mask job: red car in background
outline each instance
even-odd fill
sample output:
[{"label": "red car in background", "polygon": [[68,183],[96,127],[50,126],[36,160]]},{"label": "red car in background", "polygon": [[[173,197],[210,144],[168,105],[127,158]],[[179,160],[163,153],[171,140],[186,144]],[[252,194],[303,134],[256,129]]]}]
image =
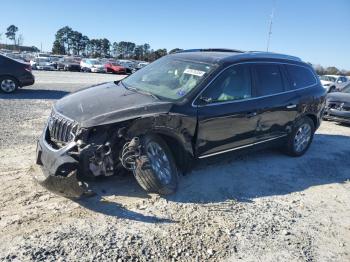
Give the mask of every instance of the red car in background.
[{"label": "red car in background", "polygon": [[110,72],[120,74],[125,74],[127,73],[127,69],[119,64],[115,62],[107,62],[105,65],[105,69],[107,73]]}]

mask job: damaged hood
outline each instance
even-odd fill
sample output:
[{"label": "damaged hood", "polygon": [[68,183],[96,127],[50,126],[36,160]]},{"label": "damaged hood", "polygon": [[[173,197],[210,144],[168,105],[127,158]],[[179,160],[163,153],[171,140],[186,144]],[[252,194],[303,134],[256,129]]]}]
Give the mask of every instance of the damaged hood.
[{"label": "damaged hood", "polygon": [[168,113],[173,103],[159,100],[149,95],[139,93],[125,89],[122,85],[118,85],[113,82],[87,88],[68,95],[57,101],[54,108],[57,112],[79,123],[81,127],[89,127],[113,123],[127,120],[139,117],[162,113]]}]

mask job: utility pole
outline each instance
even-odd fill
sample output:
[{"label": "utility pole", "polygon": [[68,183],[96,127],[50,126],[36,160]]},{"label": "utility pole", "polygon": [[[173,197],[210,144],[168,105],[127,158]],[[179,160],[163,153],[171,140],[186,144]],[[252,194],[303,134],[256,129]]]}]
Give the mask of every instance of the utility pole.
[{"label": "utility pole", "polygon": [[274,0],[273,5],[272,13],[271,13],[270,17],[269,28],[267,42],[267,47],[266,51],[269,52],[270,40],[271,40],[272,32],[272,27],[274,15],[275,12],[276,0]]}]

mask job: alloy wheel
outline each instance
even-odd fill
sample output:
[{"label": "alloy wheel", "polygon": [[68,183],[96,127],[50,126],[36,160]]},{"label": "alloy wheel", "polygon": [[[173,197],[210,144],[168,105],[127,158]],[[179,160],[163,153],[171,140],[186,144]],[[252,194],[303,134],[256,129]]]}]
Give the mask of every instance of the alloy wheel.
[{"label": "alloy wheel", "polygon": [[307,123],[303,123],[298,129],[295,135],[294,140],[294,147],[295,151],[299,153],[303,151],[308,145],[311,139],[311,126]]},{"label": "alloy wheel", "polygon": [[171,180],[171,171],[170,162],[166,154],[159,144],[155,142],[152,141],[147,144],[146,151],[152,167],[152,169],[163,185],[169,184]]},{"label": "alloy wheel", "polygon": [[5,79],[1,81],[1,90],[7,93],[11,93],[11,92],[15,91],[16,87],[16,82],[15,84],[14,80],[10,79]]}]

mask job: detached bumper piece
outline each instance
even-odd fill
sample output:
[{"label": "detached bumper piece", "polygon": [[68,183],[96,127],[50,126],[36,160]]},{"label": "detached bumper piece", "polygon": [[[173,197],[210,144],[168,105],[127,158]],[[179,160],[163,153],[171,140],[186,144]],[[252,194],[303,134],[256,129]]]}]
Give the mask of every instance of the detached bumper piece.
[{"label": "detached bumper piece", "polygon": [[346,123],[350,124],[350,111],[333,109],[327,109],[325,113],[323,117],[324,117],[324,119],[337,122]]},{"label": "detached bumper piece", "polygon": [[69,175],[65,177],[61,176],[44,176],[46,175],[39,176],[37,175],[33,177],[40,185],[44,187],[51,192],[55,193],[55,194],[69,198],[79,198],[85,195],[89,195],[92,193],[87,188],[84,183],[78,180],[77,177],[76,171],[72,171]]},{"label": "detached bumper piece", "polygon": [[39,140],[37,145],[36,158],[36,162],[41,168],[41,172],[35,172],[34,179],[41,185],[53,193],[70,198],[78,198],[84,196],[89,196],[95,194],[90,190],[88,189],[88,185],[82,181],[80,181],[77,175],[78,163],[69,153],[76,147],[76,143],[74,141],[59,149],[54,149],[44,140],[47,133],[47,129]]}]

